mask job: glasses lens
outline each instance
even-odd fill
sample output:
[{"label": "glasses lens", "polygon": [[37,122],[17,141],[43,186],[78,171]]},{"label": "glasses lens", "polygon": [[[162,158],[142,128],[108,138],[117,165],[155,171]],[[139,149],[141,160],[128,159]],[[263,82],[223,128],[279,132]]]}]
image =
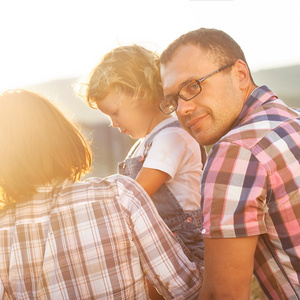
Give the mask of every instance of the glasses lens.
[{"label": "glasses lens", "polygon": [[201,88],[198,82],[194,80],[190,82],[189,83],[182,87],[179,93],[180,97],[184,99],[185,100],[189,100],[193,98],[198,95],[201,91]]},{"label": "glasses lens", "polygon": [[173,97],[166,97],[159,105],[159,106],[163,113],[167,114],[171,114],[172,112],[176,111],[177,107],[177,103]]}]

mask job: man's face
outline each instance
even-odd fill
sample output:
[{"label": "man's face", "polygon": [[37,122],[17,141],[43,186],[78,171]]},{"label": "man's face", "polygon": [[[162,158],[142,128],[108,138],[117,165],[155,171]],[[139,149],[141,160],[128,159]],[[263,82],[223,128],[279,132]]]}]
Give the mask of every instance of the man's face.
[{"label": "man's face", "polygon": [[[185,101],[178,97],[178,106],[176,113],[181,124],[201,145],[211,145],[215,143],[230,130],[233,123],[240,113],[243,106],[243,97],[238,84],[238,77],[232,65],[227,71],[222,71],[210,77],[201,83],[202,92],[190,101]],[[161,73],[165,97],[177,94],[180,88],[190,80],[197,80],[215,71],[222,66],[217,65],[199,46],[189,44],[182,46],[176,51],[171,60],[165,65],[161,65]]]}]

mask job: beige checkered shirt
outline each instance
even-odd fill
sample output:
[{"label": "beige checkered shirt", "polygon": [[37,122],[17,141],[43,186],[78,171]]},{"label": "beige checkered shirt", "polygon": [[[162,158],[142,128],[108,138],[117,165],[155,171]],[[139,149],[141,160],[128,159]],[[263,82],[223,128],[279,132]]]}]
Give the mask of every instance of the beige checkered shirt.
[{"label": "beige checkered shirt", "polygon": [[130,178],[119,175],[115,175],[104,179],[92,178],[83,182],[74,183],[67,181],[54,187],[39,188],[34,198],[18,204],[14,208],[2,209],[0,215],[0,299],[148,299],[145,277],[168,299],[196,299],[202,283],[200,271],[194,263],[189,262],[172,234],[157,213],[149,197],[139,185]]}]

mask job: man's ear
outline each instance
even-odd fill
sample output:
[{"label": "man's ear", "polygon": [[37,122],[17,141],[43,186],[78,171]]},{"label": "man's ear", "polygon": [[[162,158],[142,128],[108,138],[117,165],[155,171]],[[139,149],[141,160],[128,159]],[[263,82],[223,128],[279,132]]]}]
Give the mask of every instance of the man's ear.
[{"label": "man's ear", "polygon": [[233,68],[234,68],[236,78],[240,89],[244,89],[248,87],[251,83],[251,79],[250,72],[245,62],[239,59],[239,60],[236,61]]}]

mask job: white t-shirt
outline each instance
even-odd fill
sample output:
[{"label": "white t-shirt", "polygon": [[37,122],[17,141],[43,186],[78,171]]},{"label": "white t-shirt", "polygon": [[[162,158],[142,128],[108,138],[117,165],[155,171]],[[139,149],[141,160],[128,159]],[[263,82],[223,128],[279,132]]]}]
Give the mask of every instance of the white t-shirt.
[{"label": "white t-shirt", "polygon": [[[200,179],[202,172],[203,165],[202,163],[200,147],[194,138],[182,128],[178,127],[168,127],[159,132],[154,138],[152,145],[143,164],[143,167],[160,170],[168,174],[171,178],[165,183],[175,196],[182,208],[186,211],[198,209],[200,208]],[[175,118],[172,117],[164,120],[155,127],[150,134],[138,141],[132,148],[133,150],[139,142],[140,144],[135,150],[131,157],[141,156],[144,151],[144,147],[145,143],[151,134],[168,124],[174,122]]]}]

